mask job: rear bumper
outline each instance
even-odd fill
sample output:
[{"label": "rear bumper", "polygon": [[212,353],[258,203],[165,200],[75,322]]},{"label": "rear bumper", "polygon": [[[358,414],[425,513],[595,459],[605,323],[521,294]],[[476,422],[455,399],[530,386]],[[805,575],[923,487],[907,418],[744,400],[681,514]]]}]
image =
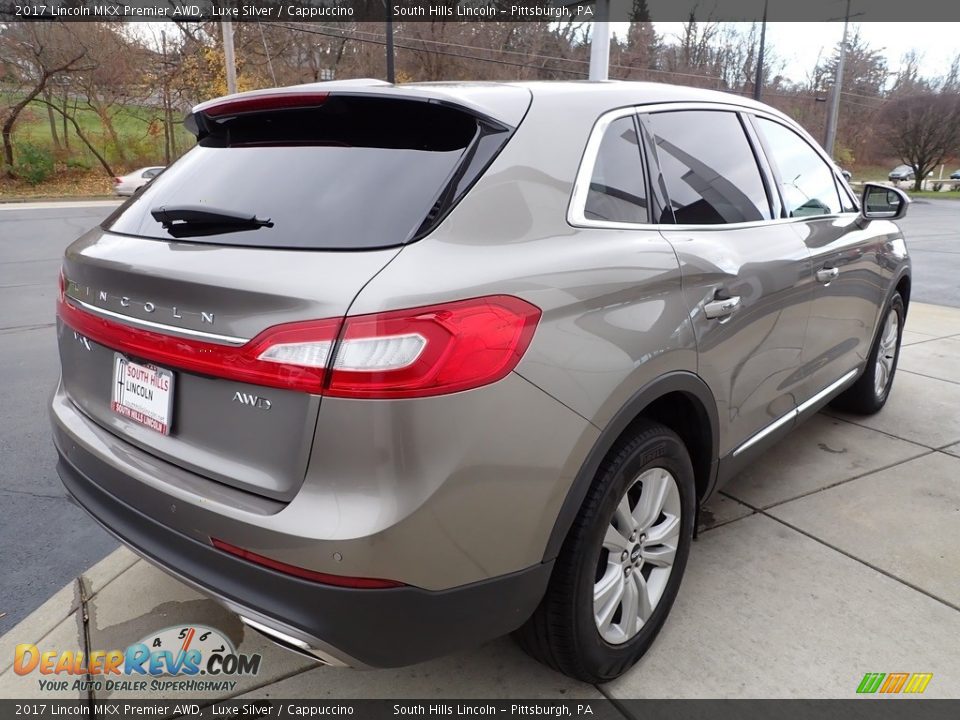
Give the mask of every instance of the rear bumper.
[{"label": "rear bumper", "polygon": [[544,594],[553,564],[549,561],[520,571],[444,591],[431,591],[413,587],[385,589],[354,589],[335,587],[302,580],[236,558],[162,524],[104,489],[126,479],[122,468],[101,458],[59,427],[55,417],[54,436],[59,456],[58,471],[66,489],[99,523],[145,559],[228,607],[261,631],[293,649],[306,650],[326,663],[362,667],[394,667],[416,663],[501,636],[519,627],[530,616]]}]

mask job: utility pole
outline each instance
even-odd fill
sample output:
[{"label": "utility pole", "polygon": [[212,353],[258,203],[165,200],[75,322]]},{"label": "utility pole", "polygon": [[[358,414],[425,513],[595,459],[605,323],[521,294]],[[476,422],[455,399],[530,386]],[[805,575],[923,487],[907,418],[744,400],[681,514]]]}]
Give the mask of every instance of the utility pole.
[{"label": "utility pole", "polygon": [[394,30],[392,6],[388,4],[386,8],[386,65],[387,83],[395,84],[394,45]]},{"label": "utility pole", "polygon": [[165,164],[170,165],[173,149],[174,130],[173,126],[169,88],[169,68],[167,60],[167,56],[166,35],[165,31],[161,30],[162,64],[162,96],[164,115],[165,159]]},{"label": "utility pole", "polygon": [[840,94],[841,94],[846,52],[851,0],[847,0],[842,42],[840,47],[835,79],[828,112],[825,143],[824,150],[833,158],[839,111]]},{"label": "utility pole", "polygon": [[232,20],[221,20],[221,27],[224,52],[224,57],[228,94],[233,94],[237,92],[236,65],[233,38]]},{"label": "utility pole", "polygon": [[754,99],[758,101],[761,99],[764,71],[765,39],[767,24],[767,18],[768,0],[764,0],[764,7],[758,56],[754,92]]},{"label": "utility pole", "polygon": [[594,81],[608,80],[609,74],[610,30],[609,16],[610,0],[596,0],[596,20],[593,24],[591,36],[591,49],[589,71],[589,80]]}]

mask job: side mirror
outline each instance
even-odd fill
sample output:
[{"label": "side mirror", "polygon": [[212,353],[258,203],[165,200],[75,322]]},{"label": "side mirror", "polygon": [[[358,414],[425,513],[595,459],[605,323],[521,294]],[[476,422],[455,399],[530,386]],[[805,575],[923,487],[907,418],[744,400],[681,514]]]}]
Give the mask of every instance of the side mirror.
[{"label": "side mirror", "polygon": [[908,195],[898,188],[874,183],[865,183],[863,191],[861,205],[861,216],[866,219],[886,219],[895,220],[903,218],[911,201]]}]

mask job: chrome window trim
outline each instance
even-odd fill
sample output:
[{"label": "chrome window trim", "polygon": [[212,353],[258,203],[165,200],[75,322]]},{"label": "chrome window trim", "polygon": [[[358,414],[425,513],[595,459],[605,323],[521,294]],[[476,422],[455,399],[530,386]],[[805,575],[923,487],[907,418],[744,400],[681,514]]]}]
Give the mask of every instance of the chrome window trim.
[{"label": "chrome window trim", "polygon": [[591,177],[604,134],[611,123],[625,116],[689,110],[725,111],[762,117],[778,123],[800,135],[829,167],[837,182],[838,171],[835,164],[804,129],[786,116],[760,108],[732,103],[696,101],[690,102],[656,103],[635,105],[609,110],[600,115],[592,129],[580,161],[567,211],[566,220],[571,227],[582,228],[672,231],[722,231],[803,222],[814,220],[851,218],[855,212],[845,212],[821,215],[775,219],[723,224],[684,224],[630,223],[594,220],[584,217],[585,205]]},{"label": "chrome window trim", "polygon": [[92,314],[120,322],[124,324],[158,331],[168,335],[198,339],[234,346],[240,346],[249,342],[249,338],[243,338],[204,332],[155,322],[132,317],[89,304],[67,294],[66,297],[71,304],[75,305]]}]

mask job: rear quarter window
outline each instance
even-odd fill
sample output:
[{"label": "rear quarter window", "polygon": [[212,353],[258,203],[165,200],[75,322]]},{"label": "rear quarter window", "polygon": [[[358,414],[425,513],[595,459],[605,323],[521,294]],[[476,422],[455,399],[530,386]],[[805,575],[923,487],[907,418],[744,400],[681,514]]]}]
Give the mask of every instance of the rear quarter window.
[{"label": "rear quarter window", "polygon": [[605,130],[596,155],[583,208],[584,220],[638,224],[648,222],[647,201],[638,135],[633,115],[614,119]]}]

